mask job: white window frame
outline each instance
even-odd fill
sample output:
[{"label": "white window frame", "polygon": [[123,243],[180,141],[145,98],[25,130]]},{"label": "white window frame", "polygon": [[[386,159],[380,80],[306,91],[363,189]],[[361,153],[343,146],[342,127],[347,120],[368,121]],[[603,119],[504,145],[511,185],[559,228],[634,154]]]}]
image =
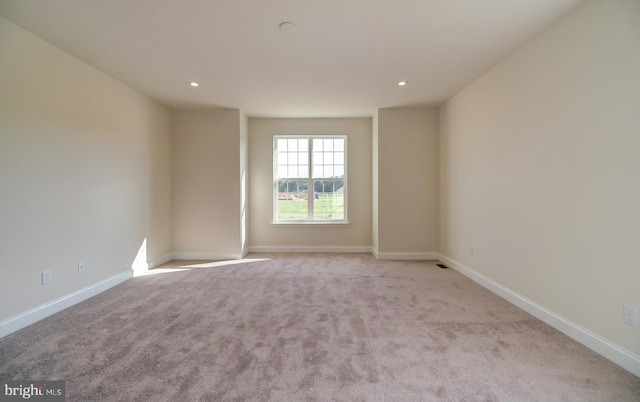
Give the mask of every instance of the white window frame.
[{"label": "white window frame", "polygon": [[[272,177],[273,187],[272,204],[273,202],[272,220],[272,224],[279,225],[344,225],[349,223],[348,218],[348,141],[346,135],[273,135],[273,153],[272,157],[273,165],[273,173]],[[308,156],[309,160],[308,167],[308,178],[296,179],[289,180],[307,180],[307,198],[308,208],[307,219],[301,220],[279,220],[277,205],[279,193],[278,181],[283,179],[278,178],[277,149],[277,139],[304,139],[308,140]],[[344,139],[344,177],[339,179],[323,178],[313,178],[313,139]],[[344,219],[334,219],[314,220],[314,203],[313,201],[315,184],[316,181],[330,181],[332,180],[344,182],[343,187]]]}]

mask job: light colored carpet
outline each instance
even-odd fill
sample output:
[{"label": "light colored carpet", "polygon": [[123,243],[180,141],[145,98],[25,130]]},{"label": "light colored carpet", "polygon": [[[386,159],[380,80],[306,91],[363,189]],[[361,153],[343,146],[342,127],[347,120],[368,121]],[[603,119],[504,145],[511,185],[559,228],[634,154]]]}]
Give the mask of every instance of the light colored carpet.
[{"label": "light colored carpet", "polygon": [[251,254],[246,260],[227,263],[172,263],[150,275],[138,277],[0,340],[0,380],[51,379],[66,380],[68,400],[185,401],[243,400],[266,401],[640,401],[640,379],[584,347],[454,271],[437,268],[434,262],[380,261],[363,254]]}]

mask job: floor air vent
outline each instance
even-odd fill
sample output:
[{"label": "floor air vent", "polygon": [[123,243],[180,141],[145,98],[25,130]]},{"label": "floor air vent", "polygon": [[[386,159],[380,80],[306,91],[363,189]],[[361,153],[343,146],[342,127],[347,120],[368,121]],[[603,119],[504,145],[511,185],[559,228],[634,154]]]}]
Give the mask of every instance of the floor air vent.
[{"label": "floor air vent", "polygon": [[437,266],[443,269],[447,269],[448,267],[446,265],[442,264],[436,264]]}]

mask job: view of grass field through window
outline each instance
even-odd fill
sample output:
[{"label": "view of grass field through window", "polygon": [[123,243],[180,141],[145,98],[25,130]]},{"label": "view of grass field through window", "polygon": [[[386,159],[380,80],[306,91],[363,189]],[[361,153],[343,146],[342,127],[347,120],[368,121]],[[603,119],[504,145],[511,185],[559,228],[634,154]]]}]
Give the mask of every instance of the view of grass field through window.
[{"label": "view of grass field through window", "polygon": [[345,189],[346,179],[345,170],[346,150],[344,137],[274,137],[274,191],[275,199],[274,222],[337,221],[344,221],[346,217],[346,205]]}]

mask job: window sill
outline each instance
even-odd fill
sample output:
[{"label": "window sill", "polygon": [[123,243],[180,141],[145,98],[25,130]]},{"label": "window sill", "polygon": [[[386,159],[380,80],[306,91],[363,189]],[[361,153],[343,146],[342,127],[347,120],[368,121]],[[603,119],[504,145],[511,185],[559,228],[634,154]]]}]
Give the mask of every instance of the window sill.
[{"label": "window sill", "polygon": [[330,221],[324,222],[320,221],[316,222],[308,221],[302,221],[298,222],[271,222],[272,225],[277,226],[294,226],[298,227],[301,226],[330,226],[334,227],[339,226],[349,226],[351,222],[345,221]]}]

